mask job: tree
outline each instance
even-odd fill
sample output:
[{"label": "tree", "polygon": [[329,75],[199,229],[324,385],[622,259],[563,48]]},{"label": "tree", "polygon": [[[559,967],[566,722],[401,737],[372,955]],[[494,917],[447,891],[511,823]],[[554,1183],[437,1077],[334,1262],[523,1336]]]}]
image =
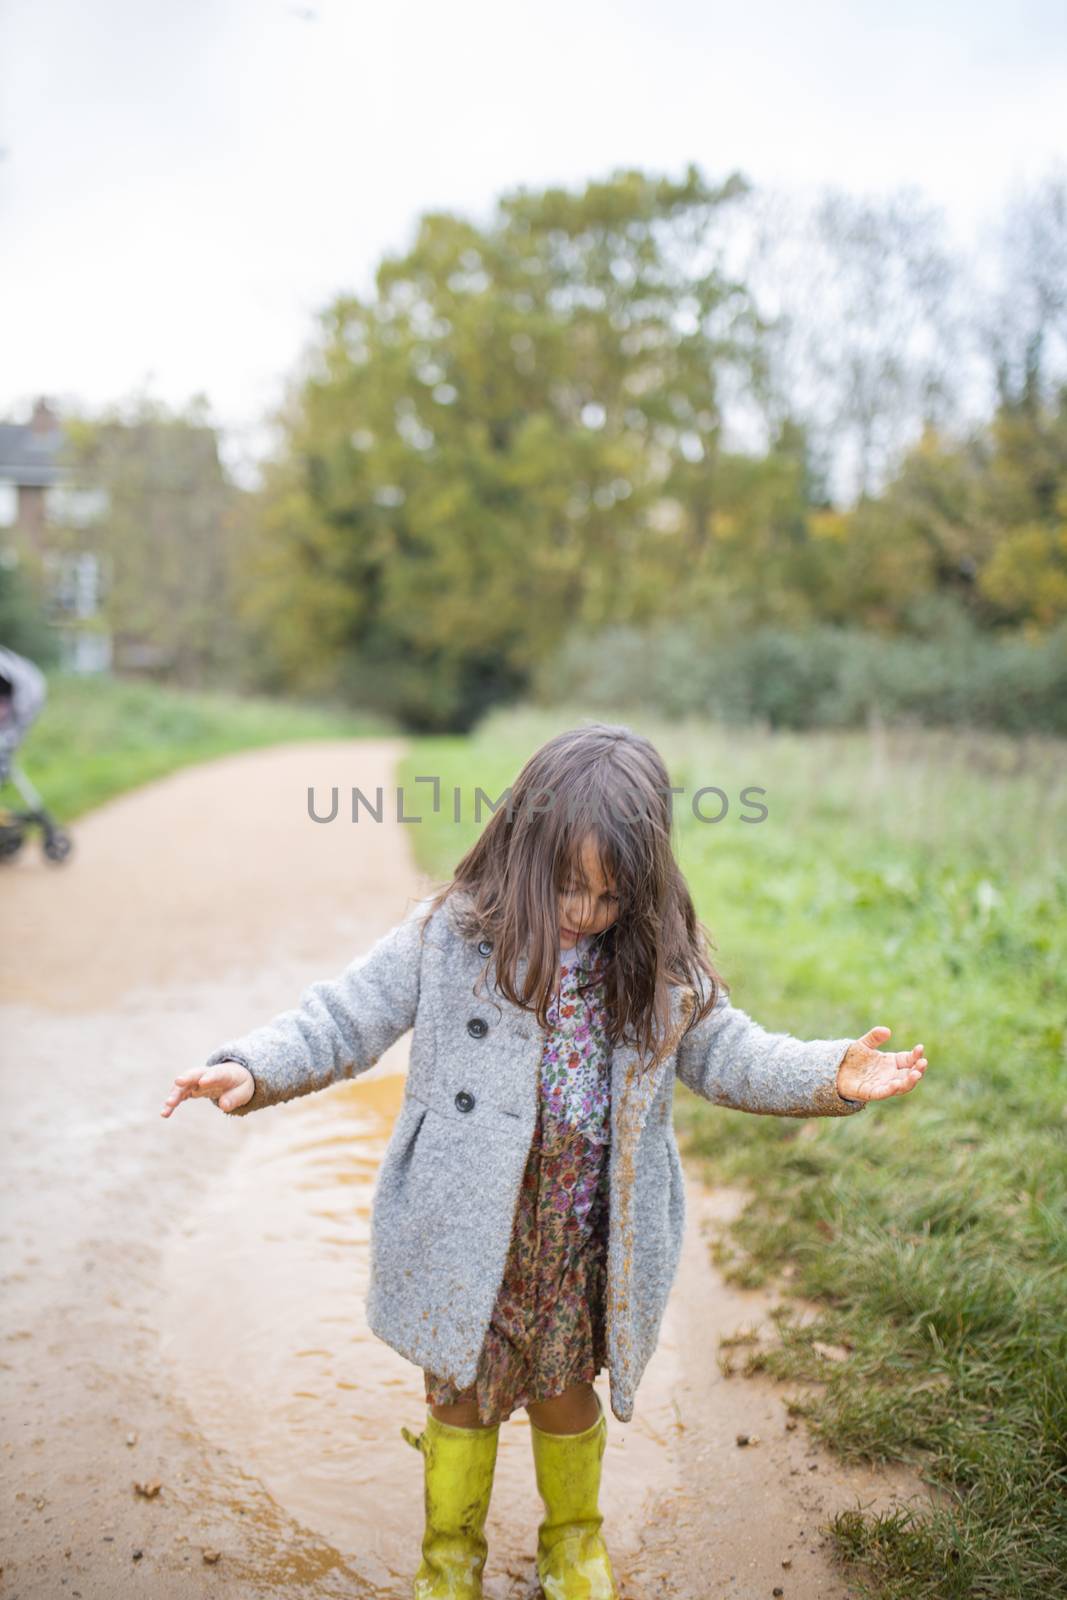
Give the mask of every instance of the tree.
[{"label": "tree", "polygon": [[84,412],[67,420],[66,464],[80,485],[103,490],[106,508],[89,526],[59,530],[65,548],[91,547],[102,557],[105,574],[104,615],[113,636],[116,665],[146,666],[188,686],[211,682],[235,657],[231,606],[234,577],[231,556],[233,521],[238,492],[230,483],[220,460],[217,433],[201,395],[181,413],[142,396],[130,407],[113,406],[96,415]]},{"label": "tree", "polygon": [[1032,187],[1024,187],[1009,202],[987,254],[994,265],[994,280],[981,294],[975,318],[977,340],[992,368],[998,406],[1003,412],[1024,411],[1031,413],[1053,402],[1057,388],[1067,380],[1067,168],[1054,169]]},{"label": "tree", "polygon": [[804,424],[813,454],[839,503],[878,493],[924,427],[944,427],[955,417],[955,376],[965,329],[953,306],[961,270],[946,242],[944,216],[910,189],[879,198],[824,188],[809,201],[762,190],[749,201],[747,260],[743,271],[767,327],[765,379],[757,393],[772,437],[787,418]]},{"label": "tree", "polygon": [[342,295],[324,311],[310,370],[278,418],[286,443],[259,502],[259,540],[250,561],[245,613],[267,636],[276,629],[283,676],[304,686],[353,683],[418,726],[463,726],[494,696],[512,693],[570,627],[650,614],[710,553],[721,433],[720,380],[727,371],[750,371],[758,358],[759,327],[745,290],[724,273],[718,258],[720,216],[746,189],[737,175],[716,187],[691,166],[679,182],[626,170],[578,190],[513,191],[484,226],[439,212],[422,216],[411,249],[381,262],[373,296]]},{"label": "tree", "polygon": [[19,654],[30,658],[41,668],[59,666],[59,651],[55,633],[47,621],[39,581],[19,561],[14,547],[0,548],[0,643]]},{"label": "tree", "polygon": [[1042,630],[1067,616],[1067,391],[1063,389],[1054,408],[1027,402],[1000,409],[989,424],[960,440],[926,431],[880,499],[861,502],[851,517],[843,553],[843,576],[855,614],[896,628],[919,596],[930,593],[954,598],[975,623],[987,628],[1024,625]]}]

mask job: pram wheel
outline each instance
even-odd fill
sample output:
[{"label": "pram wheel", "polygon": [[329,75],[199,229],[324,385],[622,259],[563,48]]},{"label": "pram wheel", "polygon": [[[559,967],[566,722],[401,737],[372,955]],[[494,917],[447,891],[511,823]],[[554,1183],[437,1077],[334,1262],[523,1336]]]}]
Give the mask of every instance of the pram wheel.
[{"label": "pram wheel", "polygon": [[19,823],[0,820],[0,860],[12,859],[22,847],[25,841],[25,833],[23,828]]},{"label": "pram wheel", "polygon": [[55,863],[59,863],[67,859],[71,852],[73,845],[71,837],[61,829],[53,829],[44,838],[42,848],[46,857]]}]

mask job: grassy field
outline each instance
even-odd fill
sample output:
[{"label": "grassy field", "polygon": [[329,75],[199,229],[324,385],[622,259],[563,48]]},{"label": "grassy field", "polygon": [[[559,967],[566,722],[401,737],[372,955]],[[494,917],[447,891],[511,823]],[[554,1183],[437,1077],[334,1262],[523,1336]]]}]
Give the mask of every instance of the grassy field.
[{"label": "grassy field", "polygon": [[[144,682],[49,673],[47,702],[16,757],[58,821],[66,822],[117,795],[189,764],[243,749],[297,740],[394,733],[396,728],[378,718],[275,700],[216,693],[186,693]],[[0,802],[21,805],[16,788],[9,784],[0,791]]]},{"label": "grassy field", "polygon": [[[783,1315],[778,1345],[748,1358],[780,1376],[820,1382],[816,1401],[796,1402],[825,1444],[847,1457],[912,1463],[947,1493],[932,1518],[839,1516],[833,1530],[857,1594],[1043,1599],[1060,1591],[1067,1562],[1067,757],[1063,743],[944,733],[766,735],[707,726],[642,724],[685,792],[676,805],[676,850],[734,1001],[766,1026],[804,1037],[859,1035],[877,1023],[892,1027],[892,1048],[923,1042],[931,1066],[918,1090],[845,1119],[789,1119],[729,1113],[678,1089],[675,1116],[684,1149],[715,1180],[749,1184],[751,1200],[719,1255],[727,1276],[819,1300],[825,1315],[806,1327]],[[411,832],[423,868],[443,879],[483,826],[472,819],[475,786],[497,799],[532,750],[555,731],[587,720],[575,711],[494,715],[468,740],[418,739],[398,781],[436,772],[443,782],[443,816]],[[725,789],[731,810],[714,826],[692,816],[691,795],[704,784]],[[739,821],[744,786],[760,786],[769,815],[758,826]],[[823,1357],[813,1340],[847,1347],[846,1361]],[[719,1351],[723,1371],[737,1370],[741,1345]],[[466,821],[452,822],[451,787],[459,787]],[[427,786],[408,787],[415,812]]]}]

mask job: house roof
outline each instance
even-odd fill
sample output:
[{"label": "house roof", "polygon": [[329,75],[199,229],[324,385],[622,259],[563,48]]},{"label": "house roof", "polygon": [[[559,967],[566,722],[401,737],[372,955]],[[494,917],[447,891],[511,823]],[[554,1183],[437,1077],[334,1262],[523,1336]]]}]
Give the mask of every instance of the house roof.
[{"label": "house roof", "polygon": [[44,429],[27,424],[0,423],[0,480],[24,486],[49,486],[60,482],[65,475],[59,461],[59,454],[63,440],[63,429],[57,425]]}]

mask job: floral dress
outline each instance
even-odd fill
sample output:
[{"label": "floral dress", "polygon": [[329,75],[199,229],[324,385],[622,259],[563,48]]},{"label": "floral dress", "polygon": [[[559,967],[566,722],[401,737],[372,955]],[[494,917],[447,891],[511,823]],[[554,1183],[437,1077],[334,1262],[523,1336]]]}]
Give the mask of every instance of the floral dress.
[{"label": "floral dress", "polygon": [[[501,1422],[522,1405],[551,1399],[579,1381],[592,1381],[606,1364],[605,1308],[607,1275],[608,1155],[610,1140],[610,1056],[603,986],[603,968],[586,937],[575,948],[559,950],[559,983],[549,1011],[540,1068],[537,1120],[517,1203],[508,1260],[480,1355],[475,1383],[462,1391],[451,1381],[427,1371],[424,1375],[427,1404],[444,1405],[475,1399],[482,1424]],[[577,984],[593,982],[581,995]]]}]

